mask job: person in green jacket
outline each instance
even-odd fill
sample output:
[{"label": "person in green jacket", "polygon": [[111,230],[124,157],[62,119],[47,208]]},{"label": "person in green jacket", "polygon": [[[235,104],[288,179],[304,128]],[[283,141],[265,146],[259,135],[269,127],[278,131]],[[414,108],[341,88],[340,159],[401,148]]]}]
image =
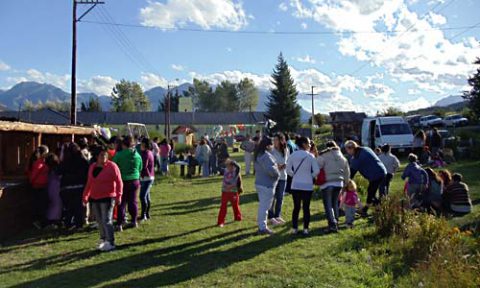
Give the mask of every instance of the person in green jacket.
[{"label": "person in green jacket", "polygon": [[126,136],[122,142],[122,150],[116,153],[113,160],[119,167],[123,184],[123,191],[121,203],[118,208],[117,219],[118,230],[122,232],[125,219],[125,209],[127,205],[131,218],[132,227],[138,227],[137,221],[138,209],[138,192],[140,188],[140,173],[143,167],[142,158],[135,148],[135,140],[130,136]]}]

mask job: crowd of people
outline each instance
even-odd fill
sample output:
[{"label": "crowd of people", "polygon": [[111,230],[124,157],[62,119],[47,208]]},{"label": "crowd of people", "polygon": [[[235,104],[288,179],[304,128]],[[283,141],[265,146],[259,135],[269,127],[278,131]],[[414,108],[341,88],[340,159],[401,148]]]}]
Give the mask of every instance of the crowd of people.
[{"label": "crowd of people", "polygon": [[[340,209],[345,215],[345,223],[347,227],[353,227],[356,212],[365,217],[368,216],[368,209],[379,204],[385,196],[389,194],[391,181],[400,167],[400,160],[392,153],[390,145],[386,144],[378,148],[377,154],[368,147],[361,146],[356,142],[351,140],[344,142],[346,157],[336,143],[332,141],[326,143],[326,149],[318,151],[316,145],[306,137],[285,135],[279,132],[272,137],[261,137],[258,130],[254,139],[247,138],[242,144],[246,165],[246,175],[250,174],[249,160],[253,157],[256,189],[259,201],[257,219],[259,234],[274,234],[273,230],[269,227],[284,224],[281,212],[285,194],[291,194],[293,202],[292,222],[292,233],[309,235],[310,205],[315,185],[320,189],[328,226],[327,232],[338,232]],[[409,163],[401,176],[405,181],[405,191],[410,208],[445,215],[463,215],[470,212],[472,205],[467,186],[462,180],[462,176],[458,173],[452,174],[445,169],[438,172],[420,163],[416,154],[412,153],[408,158]],[[366,202],[363,206],[357,191],[357,185],[353,179],[358,172],[368,181],[366,189]],[[430,143],[433,152],[437,154],[442,152],[438,132],[433,128]],[[222,206],[218,224],[223,227],[224,223],[226,202],[222,201]],[[303,213],[303,229],[299,230],[298,221],[301,209]],[[235,199],[235,219],[240,221],[238,203]],[[412,152],[419,152],[418,148]],[[238,193],[234,196],[238,199]]]},{"label": "crowd of people", "polygon": [[[99,250],[108,251],[115,249],[114,231],[122,231],[127,227],[137,228],[139,223],[150,219],[151,198],[150,193],[156,174],[169,174],[168,164],[178,160],[187,162],[190,176],[194,176],[198,165],[198,173],[203,177],[219,174],[223,176],[221,203],[216,225],[224,227],[228,203],[232,204],[235,221],[241,221],[240,195],[243,191],[242,174],[239,163],[230,159],[225,139],[210,140],[205,134],[194,148],[176,158],[173,142],[134,138],[130,136],[106,138],[95,137],[92,144],[83,138],[76,143],[68,143],[52,152],[45,146],[39,146],[32,155],[27,171],[35,203],[34,224],[37,228],[60,227],[71,230],[78,229],[95,220],[100,232]],[[350,228],[354,227],[355,215],[367,216],[370,207],[378,205],[390,191],[390,184],[401,163],[386,143],[376,153],[370,148],[361,146],[351,139],[343,144],[345,155],[335,141],[326,142],[324,150],[318,151],[315,143],[306,137],[277,133],[269,138],[257,130],[254,137],[247,136],[240,146],[244,153],[245,175],[255,174],[255,186],[258,197],[257,225],[259,234],[273,234],[271,227],[287,223],[282,216],[282,208],[286,195],[292,195],[293,209],[291,217],[292,233],[309,235],[311,213],[310,206],[315,186],[319,187],[328,224],[327,233],[338,232],[342,210],[345,217],[345,225]],[[444,169],[437,172],[421,163],[417,154],[426,151],[417,143],[400,178],[405,179],[405,190],[410,208],[444,214],[463,215],[471,211],[472,205],[467,185],[463,182],[462,175]],[[362,206],[354,178],[358,172],[367,180],[366,201]],[[303,229],[299,228],[299,215],[303,211]],[[437,146],[432,146],[432,152],[441,153]],[[138,200],[141,205],[139,214]]]},{"label": "crowd of people", "polygon": [[[37,148],[31,157],[27,172],[34,199],[34,224],[39,230],[47,227],[54,228],[64,227],[69,230],[76,230],[95,220],[100,232],[100,241],[98,248],[104,251],[109,251],[115,248],[114,230],[121,231],[126,227],[138,227],[139,221],[146,221],[150,219],[150,212],[151,202],[150,191],[155,178],[155,169],[157,165],[159,174],[168,172],[168,165],[164,166],[165,159],[171,150],[171,146],[164,141],[157,145],[156,141],[152,141],[146,138],[136,139],[130,136],[107,139],[96,137],[94,143],[88,143],[87,139],[83,138],[76,143],[67,143],[55,151],[50,152],[47,146],[42,145]],[[130,219],[127,224],[126,209],[130,215]],[[139,199],[141,204],[141,210],[139,215],[138,203]],[[116,218],[116,227],[113,226]]]}]

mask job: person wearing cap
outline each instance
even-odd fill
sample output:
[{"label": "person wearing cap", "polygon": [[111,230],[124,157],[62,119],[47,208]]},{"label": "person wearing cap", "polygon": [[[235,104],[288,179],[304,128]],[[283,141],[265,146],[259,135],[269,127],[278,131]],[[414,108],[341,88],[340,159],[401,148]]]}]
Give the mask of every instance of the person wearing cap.
[{"label": "person wearing cap", "polygon": [[391,148],[389,144],[384,144],[381,148],[382,153],[378,157],[384,165],[387,171],[386,177],[385,178],[379,189],[381,198],[389,194],[390,184],[396,171],[397,171],[400,166],[400,161],[396,156],[391,153]]}]

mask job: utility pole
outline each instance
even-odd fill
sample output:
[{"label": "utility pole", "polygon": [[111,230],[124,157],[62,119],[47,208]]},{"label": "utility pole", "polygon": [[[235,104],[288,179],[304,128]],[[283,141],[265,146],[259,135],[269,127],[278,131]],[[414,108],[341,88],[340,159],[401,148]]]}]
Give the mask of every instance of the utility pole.
[{"label": "utility pole", "polygon": [[[104,4],[104,1],[92,0],[73,0],[73,6],[72,29],[72,55],[71,88],[71,98],[70,121],[70,125],[76,125],[77,120],[76,109],[77,104],[76,93],[76,73],[77,39],[77,22],[80,22],[82,18],[88,14],[97,4]],[[84,4],[91,5],[77,20],[77,5],[81,5]]]},{"label": "utility pole", "polygon": [[315,122],[314,115],[315,117],[314,102],[314,96],[319,94],[314,94],[314,90],[315,86],[311,86],[311,94],[312,108],[311,125],[311,137],[313,141],[314,135],[314,126]]}]

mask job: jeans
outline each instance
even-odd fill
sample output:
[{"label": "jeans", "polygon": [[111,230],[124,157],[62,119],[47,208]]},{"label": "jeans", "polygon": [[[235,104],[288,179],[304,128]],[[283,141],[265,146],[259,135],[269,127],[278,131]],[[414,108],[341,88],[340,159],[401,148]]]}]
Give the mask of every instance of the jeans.
[{"label": "jeans", "polygon": [[132,219],[132,223],[135,224],[137,220],[138,210],[137,194],[140,187],[140,180],[133,180],[129,181],[123,181],[123,191],[121,203],[118,208],[117,222],[119,226],[124,224],[126,214],[125,210],[128,205],[128,210],[130,215]]},{"label": "jeans", "polygon": [[216,175],[218,173],[217,162],[217,158],[215,154],[213,152],[209,159],[210,172],[212,175]]},{"label": "jeans", "polygon": [[140,184],[140,198],[142,211],[141,218],[145,218],[149,219],[150,217],[149,212],[151,205],[151,200],[150,193],[152,185],[154,180],[147,180],[145,181],[141,181]]},{"label": "jeans", "polygon": [[345,221],[347,225],[353,225],[355,219],[356,207],[354,206],[345,205],[344,207],[345,215]]},{"label": "jeans", "polygon": [[260,231],[267,229],[267,223],[268,211],[271,206],[273,200],[274,194],[274,188],[276,187],[268,187],[260,185],[256,185],[256,189],[258,194],[259,200],[259,205],[258,210],[257,221],[258,227]]},{"label": "jeans", "polygon": [[367,202],[366,200],[367,205],[372,205],[370,204],[377,205],[379,202],[379,200],[376,196],[377,191],[381,185],[384,181],[385,177],[383,177],[381,178],[373,181],[369,181],[369,185],[367,189]]},{"label": "jeans", "polygon": [[167,173],[168,171],[168,157],[161,157],[161,164],[162,170],[161,168],[162,173]]},{"label": "jeans", "polygon": [[275,189],[275,192],[273,201],[271,206],[268,212],[268,217],[269,219],[282,217],[281,216],[281,211],[283,203],[283,196],[285,191],[286,185],[286,180],[279,180]]},{"label": "jeans", "polygon": [[248,152],[244,152],[244,158],[246,167],[245,169],[245,173],[246,175],[250,175],[250,172],[252,164],[252,160],[253,156],[252,153]]},{"label": "jeans", "polygon": [[242,217],[241,212],[239,206],[239,202],[240,198],[238,193],[226,192],[222,192],[220,211],[219,211],[217,223],[219,225],[224,224],[227,212],[227,206],[229,202],[232,204],[233,211],[234,213],[234,217],[235,221],[241,221]]},{"label": "jeans", "polygon": [[341,187],[339,187],[329,186],[322,190],[323,198],[323,203],[329,227],[336,227],[338,223],[339,213],[338,200],[339,194],[341,190]]},{"label": "jeans", "polygon": [[157,172],[162,172],[162,164],[161,159],[159,155],[155,155],[154,158],[154,169],[157,169]]},{"label": "jeans", "polygon": [[304,229],[308,229],[310,220],[310,202],[312,197],[313,191],[291,190],[292,198],[293,196],[294,206],[292,214],[292,223],[293,229],[298,229],[298,221],[300,209],[302,208],[302,201],[303,203],[303,219]]},{"label": "jeans", "polygon": [[39,222],[42,227],[46,224],[46,215],[49,204],[48,193],[47,188],[32,188],[33,199],[34,211],[34,220]]},{"label": "jeans", "polygon": [[209,170],[210,172],[209,166],[209,162],[208,160],[201,162],[202,169],[201,167],[202,171],[202,177],[208,177],[209,175]]},{"label": "jeans", "polygon": [[386,178],[385,176],[384,180],[380,186],[379,190],[380,194],[380,197],[384,197],[388,195],[389,194],[390,184],[393,177],[393,174],[389,173],[387,173]]},{"label": "jeans", "polygon": [[115,203],[115,199],[113,198],[108,202],[93,202],[92,207],[97,221],[100,234],[100,239],[104,241],[108,241],[110,244],[114,245],[114,238],[113,215],[113,211]]},{"label": "jeans", "polygon": [[65,188],[61,190],[60,194],[65,208],[65,212],[64,216],[65,224],[68,228],[74,225],[78,228],[83,226],[85,222],[86,209],[83,205],[82,200],[83,190],[83,186],[78,188]]}]

